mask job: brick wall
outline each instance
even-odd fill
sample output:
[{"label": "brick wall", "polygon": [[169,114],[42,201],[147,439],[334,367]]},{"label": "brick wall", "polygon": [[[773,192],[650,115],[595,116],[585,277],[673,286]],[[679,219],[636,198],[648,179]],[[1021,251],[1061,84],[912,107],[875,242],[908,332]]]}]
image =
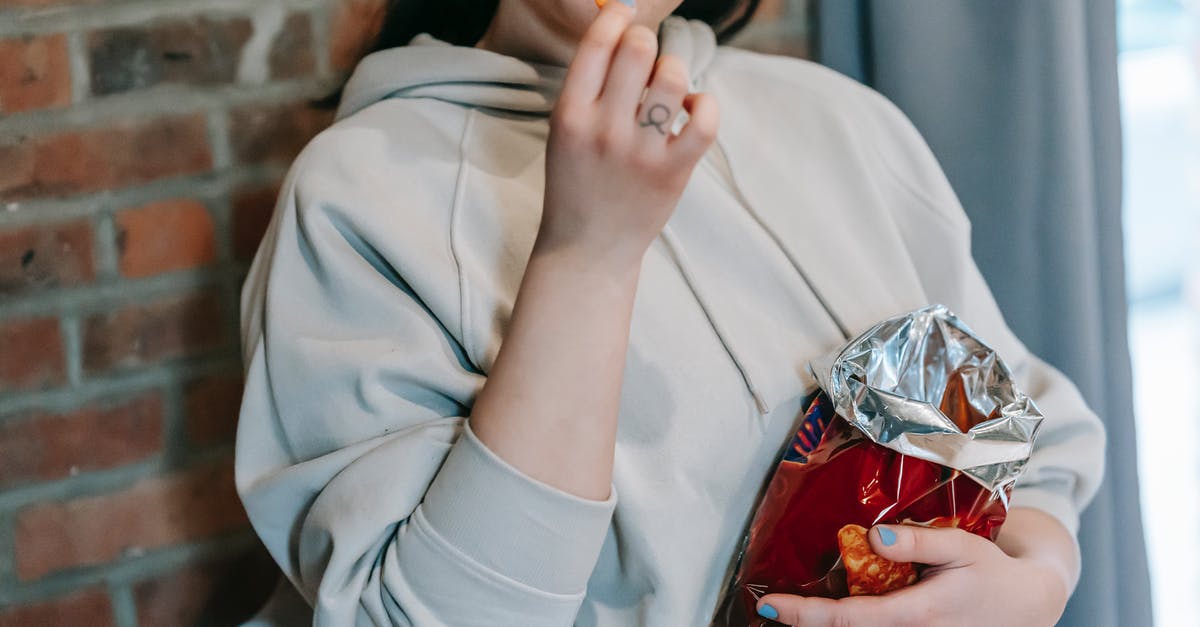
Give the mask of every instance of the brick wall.
[{"label": "brick wall", "polygon": [[[324,94],[353,64],[381,0],[0,0],[0,625],[232,625],[255,610],[274,582],[274,567],[250,530],[233,489],[232,448],[240,390],[237,294],[287,166],[306,141],[328,123],[332,115],[306,107],[306,99]],[[767,51],[804,54],[803,0],[767,0],[760,19],[737,43]]]}]

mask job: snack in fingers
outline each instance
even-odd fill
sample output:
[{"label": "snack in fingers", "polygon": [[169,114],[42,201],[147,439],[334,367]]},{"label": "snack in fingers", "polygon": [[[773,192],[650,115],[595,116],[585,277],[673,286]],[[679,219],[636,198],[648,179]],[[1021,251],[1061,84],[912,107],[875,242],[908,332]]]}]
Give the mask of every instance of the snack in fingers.
[{"label": "snack in fingers", "polygon": [[917,573],[912,563],[903,563],[893,562],[882,557],[872,551],[867,538],[867,529],[859,525],[850,524],[842,527],[838,532],[838,544],[845,570],[848,589],[851,596],[868,595],[879,595],[916,583]]}]

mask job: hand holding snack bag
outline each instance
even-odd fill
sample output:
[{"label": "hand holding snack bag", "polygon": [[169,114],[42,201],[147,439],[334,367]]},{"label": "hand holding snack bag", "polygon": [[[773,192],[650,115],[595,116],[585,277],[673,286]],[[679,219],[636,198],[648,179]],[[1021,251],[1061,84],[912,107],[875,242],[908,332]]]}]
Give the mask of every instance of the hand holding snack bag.
[{"label": "hand holding snack bag", "polygon": [[867,529],[859,525],[849,524],[842,527],[838,533],[838,548],[846,574],[846,583],[850,596],[882,594],[917,582],[917,574],[914,565],[910,563],[896,563],[879,556],[871,550],[867,537]]},{"label": "hand holding snack bag", "polygon": [[831,598],[884,593],[918,582],[921,565],[891,562],[871,551],[866,530],[879,523],[955,527],[994,541],[1006,516],[1011,488],[1027,462],[1042,417],[1031,400],[1016,388],[1006,365],[944,306],[934,305],[882,322],[833,355],[809,364],[822,390],[812,402],[765,493],[752,522],[734,579],[714,624],[732,627],[760,627],[771,623],[755,614],[756,601],[765,594],[780,593]]}]

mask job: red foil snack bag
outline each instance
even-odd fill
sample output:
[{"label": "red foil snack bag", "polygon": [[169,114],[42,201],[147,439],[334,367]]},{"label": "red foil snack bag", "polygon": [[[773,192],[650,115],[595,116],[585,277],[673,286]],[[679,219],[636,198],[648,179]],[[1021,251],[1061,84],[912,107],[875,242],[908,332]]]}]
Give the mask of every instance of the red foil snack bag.
[{"label": "red foil snack bag", "polygon": [[822,389],[812,401],[765,492],[749,528],[735,574],[713,625],[729,627],[760,627],[775,623],[756,616],[756,601],[768,592],[837,598],[860,594],[881,594],[914,583],[919,576],[920,565],[892,563],[874,554],[866,542],[866,530],[878,523],[954,526],[994,541],[1005,518],[1012,486],[1028,459],[1042,417],[1031,400],[1013,385],[1011,373],[998,356],[942,305],[935,305],[880,323],[831,356],[809,364]]}]

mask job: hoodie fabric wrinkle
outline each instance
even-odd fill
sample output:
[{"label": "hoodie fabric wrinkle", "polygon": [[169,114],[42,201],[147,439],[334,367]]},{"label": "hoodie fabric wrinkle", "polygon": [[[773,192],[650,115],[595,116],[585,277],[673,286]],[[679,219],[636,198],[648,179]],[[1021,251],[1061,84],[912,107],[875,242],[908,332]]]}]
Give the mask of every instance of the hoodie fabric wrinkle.
[{"label": "hoodie fabric wrinkle", "polygon": [[1073,532],[1103,473],[1103,428],[1068,379],[1029,353],[1008,328],[970,255],[969,223],[933,155],[904,115],[877,93],[808,61],[720,46],[707,24],[672,15],[659,28],[660,54],[677,55],[691,70],[692,90],[712,94],[722,106],[717,141],[696,167],[665,226],[642,259],[620,392],[610,496],[604,501],[585,499],[534,479],[489,449],[471,430],[470,411],[502,344],[541,219],[549,120],[567,70],[419,35],[408,45],[371,53],[353,69],[332,124],[307,144],[284,177],[273,218],[242,288],[242,333],[245,380],[235,451],[236,487],[252,526],[285,575],[270,601],[249,624],[255,627],[377,625],[416,627],[693,627],[711,622],[761,490],[791,438],[816,383],[805,365],[882,319],[935,302],[944,303],[1001,354],[1046,416],[1036,448],[1010,502],[1042,509]]},{"label": "hoodie fabric wrinkle", "polygon": [[[541,116],[552,112],[566,75],[564,67],[519,60],[482,49],[454,46],[423,33],[415,36],[409,47],[417,50],[405,72],[396,72],[387,50],[366,56],[348,84],[345,98],[337,110],[336,119],[347,117],[373,103],[392,98],[429,98],[477,109]],[[672,233],[672,226],[668,223],[661,238],[665,244],[676,251],[671,257],[725,350],[740,372],[760,414],[765,416],[770,409],[742,358],[735,339],[710,303],[710,294],[717,294],[717,289],[702,286],[703,279],[687,266],[686,244]],[[717,46],[714,33],[704,22],[671,16],[660,25],[660,55],[674,54],[687,65],[693,90],[701,87]],[[427,52],[433,52],[438,59],[437,69],[421,70]],[[448,73],[443,71],[446,54],[459,60]],[[468,142],[464,139],[460,157],[469,168]],[[464,136],[472,132],[469,112]],[[460,197],[456,194],[453,215],[458,216],[457,206]],[[743,201],[738,205],[753,216]],[[727,182],[736,189],[736,183],[731,177]],[[759,222],[769,232],[770,227]]]}]

